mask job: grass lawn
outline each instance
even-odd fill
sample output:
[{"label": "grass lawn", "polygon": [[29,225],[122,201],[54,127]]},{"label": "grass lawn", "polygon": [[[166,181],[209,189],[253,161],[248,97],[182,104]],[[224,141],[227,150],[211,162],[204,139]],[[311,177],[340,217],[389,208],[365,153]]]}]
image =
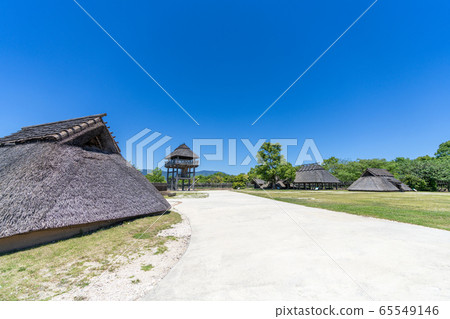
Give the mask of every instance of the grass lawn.
[{"label": "grass lawn", "polygon": [[[118,267],[121,263],[125,263],[151,250],[161,253],[167,250],[165,243],[172,237],[160,237],[156,236],[159,231],[169,228],[174,224],[181,222],[181,215],[172,212],[161,217],[148,231],[144,233],[155,221],[159,216],[141,218],[112,227],[100,230],[90,234],[73,238],[26,250],[0,256],[0,300],[38,300],[47,299],[70,290],[78,286],[88,286],[92,278],[99,275],[106,269],[111,271]],[[112,263],[115,258],[121,255],[126,251],[124,257]],[[150,270],[153,266],[146,267]]]},{"label": "grass lawn", "polygon": [[330,210],[397,221],[425,226],[447,230],[450,230],[450,193],[412,192],[406,192],[402,193],[398,192],[388,193],[362,192],[336,191],[311,191],[289,190],[251,190],[247,189],[240,192],[306,206],[328,209]]}]

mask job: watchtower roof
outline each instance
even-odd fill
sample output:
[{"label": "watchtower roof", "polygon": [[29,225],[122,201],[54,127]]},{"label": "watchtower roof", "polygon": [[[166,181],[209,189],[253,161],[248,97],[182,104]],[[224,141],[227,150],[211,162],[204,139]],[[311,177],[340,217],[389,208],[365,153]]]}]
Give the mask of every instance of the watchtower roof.
[{"label": "watchtower roof", "polygon": [[187,145],[183,143],[175,149],[172,153],[165,157],[167,159],[179,158],[192,159],[196,159],[200,157],[192,151]]}]

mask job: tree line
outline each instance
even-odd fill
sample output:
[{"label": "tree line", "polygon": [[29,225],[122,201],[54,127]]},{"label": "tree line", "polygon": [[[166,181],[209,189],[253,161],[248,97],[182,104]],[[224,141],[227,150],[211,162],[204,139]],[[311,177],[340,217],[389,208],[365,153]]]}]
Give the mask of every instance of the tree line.
[{"label": "tree line", "polygon": [[[439,183],[450,184],[450,141],[440,144],[434,156],[421,156],[414,159],[399,157],[389,161],[385,159],[359,159],[352,161],[340,159],[333,157],[324,160],[322,166],[344,183],[348,184],[358,179],[367,168],[377,168],[386,169],[394,175],[394,177],[413,188],[420,191],[436,191],[439,187]],[[279,181],[284,181],[291,183],[294,181],[296,172],[300,166],[294,166],[285,159],[281,154],[281,144],[266,142],[261,147],[257,154],[257,165],[251,168],[247,174],[232,175],[221,172],[218,172],[208,176],[196,176],[196,184],[209,184],[232,183],[233,188],[245,188],[248,184],[256,179],[260,179],[270,183],[274,186]],[[146,176],[150,182],[166,182],[161,169],[156,168]]]},{"label": "tree line", "polygon": [[412,159],[402,157],[398,157],[390,161],[383,159],[358,159],[355,161],[349,161],[338,159],[334,157],[324,160],[323,167],[343,182],[346,183],[352,182],[358,178],[366,168],[377,168],[386,169],[390,172],[398,179],[412,188],[421,191],[437,191],[439,182],[449,184],[450,182],[450,140],[439,145],[434,157],[428,156],[422,156]]}]

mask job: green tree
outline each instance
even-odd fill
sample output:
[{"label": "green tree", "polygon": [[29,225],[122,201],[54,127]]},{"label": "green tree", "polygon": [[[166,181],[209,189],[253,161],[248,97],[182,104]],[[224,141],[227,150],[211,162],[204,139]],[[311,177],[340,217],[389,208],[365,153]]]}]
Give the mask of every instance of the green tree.
[{"label": "green tree", "polygon": [[196,175],[196,184],[202,184],[209,183],[208,176],[200,175]]},{"label": "green tree", "polygon": [[264,179],[258,173],[257,167],[252,167],[247,174],[248,178],[248,180],[250,183],[254,183],[256,179]]},{"label": "green tree", "polygon": [[391,172],[395,175],[397,170],[398,163],[395,161],[388,161],[385,159],[358,159],[355,161],[347,161],[338,159],[335,157],[331,157],[331,158],[324,160],[323,167],[343,182],[352,182],[359,178],[364,171],[368,168],[377,168],[386,169]]},{"label": "green tree", "polygon": [[325,159],[323,163],[322,162],[322,167],[329,171],[332,174],[340,169],[341,169],[342,165],[341,161],[338,158],[334,157],[330,157],[329,159]]},{"label": "green tree", "polygon": [[365,167],[371,164],[367,163],[361,163],[359,160],[355,161],[349,161],[338,159],[336,157],[332,157],[324,161],[322,166],[336,177],[343,182],[352,182],[359,178],[363,171],[368,167]]},{"label": "green tree", "polygon": [[407,175],[403,177],[402,176],[401,181],[404,183],[409,186],[413,189],[420,190],[420,191],[424,190],[428,190],[428,186],[426,181],[423,179],[415,175]]},{"label": "green tree", "polygon": [[281,146],[279,143],[275,143],[265,142],[261,147],[257,154],[257,160],[259,165],[255,166],[255,173],[259,176],[264,180],[272,183],[272,187],[274,188],[276,183],[280,179],[278,175],[280,173],[279,168],[280,165],[283,164],[283,158],[281,154]]},{"label": "green tree", "polygon": [[160,168],[156,167],[151,173],[146,175],[146,177],[150,182],[155,183],[162,183],[166,182],[166,180],[162,173],[162,171]]},{"label": "green tree", "polygon": [[436,158],[449,157],[450,157],[450,140],[440,144],[438,149],[436,153],[435,154]]},{"label": "green tree", "polygon": [[242,173],[240,174],[234,177],[234,178],[232,186],[235,189],[241,189],[246,188],[247,183],[248,181],[248,177],[246,174]]},{"label": "green tree", "polygon": [[446,149],[450,143],[446,142],[441,144],[436,154],[436,158],[426,155],[412,159],[399,157],[392,161],[388,161],[384,159],[359,159],[355,161],[346,161],[338,159],[334,157],[325,160],[323,166],[327,169],[335,176],[344,182],[352,182],[358,178],[365,169],[370,168],[381,168],[386,169],[393,174],[395,177],[411,187],[421,191],[435,191],[438,187],[438,182],[445,182],[450,183],[450,156],[446,155]]},{"label": "green tree", "polygon": [[226,174],[224,173],[218,172],[213,174],[209,176],[208,177],[209,183],[224,183],[226,179]]},{"label": "green tree", "polygon": [[277,170],[277,176],[279,180],[285,180],[291,183],[294,181],[297,169],[290,163],[285,161],[283,158],[281,164],[277,167],[276,172]]},{"label": "green tree", "polygon": [[416,158],[417,161],[428,161],[433,159],[434,158],[428,155],[424,155],[426,156],[421,156]]}]

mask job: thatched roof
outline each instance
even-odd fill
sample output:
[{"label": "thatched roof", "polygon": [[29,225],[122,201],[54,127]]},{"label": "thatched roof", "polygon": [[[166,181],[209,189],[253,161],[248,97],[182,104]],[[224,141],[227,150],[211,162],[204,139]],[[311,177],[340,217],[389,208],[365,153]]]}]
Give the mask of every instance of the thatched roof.
[{"label": "thatched roof", "polygon": [[288,188],[289,186],[289,182],[286,180],[279,180],[281,181],[277,181],[276,186],[277,187],[284,188]]},{"label": "thatched roof", "polygon": [[[256,178],[251,180],[251,184],[255,185],[260,188],[271,188],[272,186],[272,182],[266,181],[262,179]],[[285,180],[280,180],[275,183],[275,187],[286,188],[289,186],[289,181]]]},{"label": "thatched roof", "polygon": [[[127,218],[165,211],[171,206],[147,179],[138,171],[126,162],[119,153],[100,149],[90,144],[92,131],[84,129],[89,138],[88,145],[65,144],[60,141],[35,142],[36,135],[30,132],[39,130],[36,125],[33,130],[21,129],[27,133],[14,134],[1,140],[21,140],[17,145],[0,145],[0,238],[40,230]],[[42,125],[45,130],[54,125]],[[24,141],[25,134],[32,139]],[[81,134],[76,141],[82,141]]]},{"label": "thatched roof", "polygon": [[192,151],[187,145],[183,143],[175,149],[172,153],[165,157],[166,159],[179,158],[185,158],[190,159],[199,158],[199,156]]},{"label": "thatched roof", "polygon": [[393,177],[393,176],[389,171],[385,169],[373,168],[369,168],[361,175],[364,176],[382,176]]},{"label": "thatched roof", "polygon": [[251,183],[259,185],[263,185],[267,183],[267,182],[261,179],[257,178],[256,178],[252,180]]},{"label": "thatched roof", "polygon": [[350,191],[375,191],[384,192],[407,191],[411,191],[410,187],[398,180],[394,178],[392,174],[388,171],[386,169],[368,168],[363,173],[360,178],[350,185],[348,189]]},{"label": "thatched roof", "polygon": [[271,183],[259,178],[255,178],[250,181],[251,184],[255,185],[256,188],[268,188],[271,184]]},{"label": "thatched roof", "polygon": [[[92,145],[96,144],[101,149],[111,152],[120,153],[120,150],[102,118],[107,114],[102,114],[94,115],[62,121],[24,127],[19,131],[8,136],[0,138],[0,146],[5,145],[13,145],[30,142],[41,141],[49,141],[75,145],[82,145],[87,144]],[[96,141],[90,141],[93,137]]]},{"label": "thatched roof", "polygon": [[339,179],[335,177],[321,166],[317,164],[308,164],[310,165],[305,165],[299,168],[300,169],[296,172],[296,176],[294,182],[295,183],[342,183]]}]

